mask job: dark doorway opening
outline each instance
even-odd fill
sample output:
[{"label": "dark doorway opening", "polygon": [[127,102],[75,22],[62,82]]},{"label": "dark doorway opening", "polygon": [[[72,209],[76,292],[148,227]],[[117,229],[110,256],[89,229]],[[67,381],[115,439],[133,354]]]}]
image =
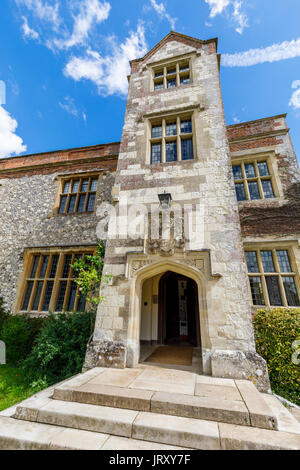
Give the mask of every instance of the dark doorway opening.
[{"label": "dark doorway opening", "polygon": [[160,280],[159,289],[159,299],[158,336],[160,344],[183,346],[191,346],[196,347],[200,346],[199,304],[198,301],[198,290],[196,282],[185,276],[169,271],[164,274]]}]

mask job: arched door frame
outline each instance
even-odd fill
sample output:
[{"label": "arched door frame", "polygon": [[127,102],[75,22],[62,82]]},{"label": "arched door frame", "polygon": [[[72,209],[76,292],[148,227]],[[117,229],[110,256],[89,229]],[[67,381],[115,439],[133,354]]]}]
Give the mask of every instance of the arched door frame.
[{"label": "arched door frame", "polygon": [[142,286],[144,281],[161,273],[168,271],[172,271],[190,278],[196,282],[198,290],[198,297],[199,311],[198,311],[201,334],[201,343],[204,369],[204,373],[210,373],[204,353],[211,350],[211,343],[209,335],[209,331],[206,296],[206,282],[205,275],[194,267],[186,265],[169,260],[163,260],[141,268],[135,272],[131,280],[128,333],[127,346],[127,367],[134,367],[139,363],[140,345],[140,328],[141,316]]}]

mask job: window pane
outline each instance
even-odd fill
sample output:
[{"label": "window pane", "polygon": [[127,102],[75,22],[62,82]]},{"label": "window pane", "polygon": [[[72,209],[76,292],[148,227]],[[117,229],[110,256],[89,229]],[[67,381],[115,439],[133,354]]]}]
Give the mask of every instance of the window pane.
[{"label": "window pane", "polygon": [[64,185],[63,193],[66,194],[69,192],[70,188],[70,183],[71,183],[70,181],[66,181]]},{"label": "window pane", "polygon": [[39,278],[44,278],[46,273],[47,268],[49,259],[49,258],[48,254],[47,256],[43,256],[42,264],[41,267],[39,275]]},{"label": "window pane", "polygon": [[269,297],[270,305],[275,306],[283,306],[282,302],[279,284],[279,280],[277,276],[266,276],[266,281]]},{"label": "window pane", "polygon": [[177,135],[177,126],[176,122],[172,122],[174,123],[167,123],[166,126],[166,136],[172,136]]},{"label": "window pane", "polygon": [[31,278],[35,278],[37,270],[38,265],[39,263],[40,257],[39,255],[35,255],[34,258],[31,272],[30,277]]},{"label": "window pane", "polygon": [[72,259],[72,255],[68,255],[70,254],[66,255],[65,256],[64,265],[63,270],[62,277],[66,279],[66,278],[70,277],[69,276],[70,267]]},{"label": "window pane", "polygon": [[49,278],[55,278],[58,262],[59,256],[57,255],[53,255],[52,258],[52,262],[50,271],[49,276]]},{"label": "window pane", "polygon": [[155,72],[155,78],[157,78],[163,76],[163,70],[162,70]]},{"label": "window pane", "polygon": [[265,273],[270,273],[275,272],[275,270],[272,253],[271,251],[261,251],[261,257],[264,270]]},{"label": "window pane", "polygon": [[97,191],[98,185],[98,178],[94,178],[96,179],[92,179],[91,186],[91,191]]},{"label": "window pane", "polygon": [[250,273],[258,273],[259,271],[257,256],[257,254],[254,250],[253,252],[245,252],[246,260],[249,274]]},{"label": "window pane", "polygon": [[181,131],[182,135],[184,133],[192,133],[192,121],[190,120],[184,120],[186,121],[181,121]]},{"label": "window pane", "polygon": [[293,277],[287,277],[283,276],[282,279],[284,286],[285,291],[288,305],[291,306],[299,306],[299,299],[296,287],[295,281]]},{"label": "window pane", "polygon": [[193,146],[192,139],[183,139],[181,143],[182,156],[182,160],[186,160],[193,159]]},{"label": "window pane", "polygon": [[157,126],[152,126],[152,138],[158,138],[162,137],[162,125],[155,125]]},{"label": "window pane", "polygon": [[236,194],[238,202],[239,201],[243,201],[247,199],[246,196],[244,185],[243,183],[239,183],[235,185]]},{"label": "window pane", "polygon": [[190,77],[181,77],[180,79],[180,83],[181,85],[185,85],[190,84]]},{"label": "window pane", "polygon": [[21,310],[25,311],[26,310],[28,309],[29,302],[33,286],[33,281],[28,281],[27,284],[25,295],[23,301]]},{"label": "window pane", "polygon": [[284,273],[292,272],[291,266],[289,258],[289,255],[287,250],[277,250],[276,253],[277,253],[277,257],[280,268],[280,271]]},{"label": "window pane", "polygon": [[168,75],[173,74],[177,73],[176,72],[176,67],[172,67],[167,69],[167,73]]},{"label": "window pane", "polygon": [[42,281],[38,281],[37,284],[35,295],[33,303],[32,308],[33,311],[37,311],[38,309],[40,299],[43,286],[44,282]]},{"label": "window pane", "polygon": [[60,312],[62,311],[63,307],[65,294],[67,285],[67,281],[61,281],[59,285],[59,290],[56,305],[55,311]]},{"label": "window pane", "polygon": [[268,176],[269,174],[269,172],[267,162],[259,162],[258,164],[258,168],[260,176]]},{"label": "window pane", "polygon": [[273,198],[274,196],[271,180],[263,180],[261,181],[264,195],[265,198]]},{"label": "window pane", "polygon": [[154,90],[160,90],[164,88],[164,86],[163,81],[161,82],[155,83],[154,88]]},{"label": "window pane", "polygon": [[186,71],[189,70],[189,65],[188,63],[186,64],[181,64],[180,67],[180,72]]},{"label": "window pane", "polygon": [[152,164],[161,163],[161,145],[160,143],[158,144],[152,144],[151,149],[151,162]]},{"label": "window pane", "polygon": [[78,180],[76,180],[73,182],[72,193],[74,193],[78,192],[79,188],[79,185],[80,181]]},{"label": "window pane", "polygon": [[85,309],[86,304],[86,300],[80,292],[79,294],[79,298],[77,307],[77,311],[84,311]]},{"label": "window pane", "polygon": [[81,195],[79,198],[78,209],[77,207],[77,212],[84,212],[84,208],[85,204],[86,195]]},{"label": "window pane", "polygon": [[166,162],[170,162],[177,161],[177,143],[176,141],[174,142],[167,142],[166,145]]},{"label": "window pane", "polygon": [[246,176],[247,178],[251,178],[256,176],[255,173],[254,165],[252,164],[245,164],[245,168]]},{"label": "window pane", "polygon": [[243,179],[242,170],[241,165],[236,165],[238,166],[233,166],[233,175],[235,180],[239,180]]},{"label": "window pane", "polygon": [[93,194],[90,194],[88,200],[87,207],[87,211],[90,212],[94,211],[95,201],[95,196],[97,195]]},{"label": "window pane", "polygon": [[256,200],[261,198],[260,195],[258,187],[258,183],[256,182],[249,182],[248,185],[250,196],[251,200]]},{"label": "window pane", "polygon": [[176,79],[171,79],[167,81],[167,88],[172,88],[176,87]]},{"label": "window pane", "polygon": [[86,192],[88,191],[89,181],[88,179],[84,179],[82,182],[81,188],[81,192]]},{"label": "window pane", "polygon": [[67,306],[67,310],[70,311],[74,309],[75,300],[76,298],[77,286],[76,282],[72,281],[70,287],[69,296]]},{"label": "window pane", "polygon": [[255,305],[265,305],[262,286],[260,277],[251,277],[253,276],[249,277],[251,291],[253,303]]},{"label": "window pane", "polygon": [[76,198],[75,194],[74,196],[71,196],[68,210],[68,213],[73,213],[75,209]]},{"label": "window pane", "polygon": [[59,214],[60,214],[64,213],[66,208],[67,196],[62,196],[60,201]]},{"label": "window pane", "polygon": [[47,283],[42,306],[42,311],[48,311],[50,303],[52,293],[53,289],[54,282],[52,281],[48,281]]}]

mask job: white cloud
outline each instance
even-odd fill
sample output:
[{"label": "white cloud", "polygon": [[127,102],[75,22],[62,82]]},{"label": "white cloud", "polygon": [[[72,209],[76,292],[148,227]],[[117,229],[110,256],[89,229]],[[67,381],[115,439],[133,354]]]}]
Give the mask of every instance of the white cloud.
[{"label": "white cloud", "polygon": [[237,25],[236,30],[239,34],[243,33],[244,28],[248,27],[248,18],[246,14],[245,13],[241,11],[242,7],[242,1],[235,1],[233,5],[234,8],[232,16],[234,21]]},{"label": "white cloud", "polygon": [[299,39],[290,41],[286,41],[280,44],[274,44],[270,46],[265,48],[251,49],[247,51],[231,54],[222,54],[222,65],[231,67],[240,66],[250,66],[262,63],[269,62],[273,62],[291,58],[300,57],[300,37]]},{"label": "white cloud", "polygon": [[12,118],[10,114],[0,105],[0,158],[5,158],[26,151],[27,147],[23,144],[23,140],[19,136],[15,134],[18,124],[16,120]]},{"label": "white cloud", "polygon": [[248,18],[246,14],[242,10],[243,4],[243,0],[204,0],[209,5],[210,9],[210,17],[213,18],[219,14],[225,13],[228,14],[232,21],[236,26],[236,31],[240,34],[242,34],[245,28],[249,26],[248,23]]},{"label": "white cloud", "polygon": [[300,80],[296,80],[294,81],[293,82],[291,88],[294,89],[299,88],[300,86]]},{"label": "white cloud", "polygon": [[213,18],[218,14],[221,14],[230,3],[230,0],[205,0],[205,1],[210,7],[210,17]]},{"label": "white cloud", "polygon": [[289,106],[292,106],[294,110],[296,110],[300,109],[300,80],[297,80],[292,83],[292,89],[296,89],[296,91],[294,91],[289,102]]},{"label": "white cloud", "polygon": [[39,38],[39,34],[33,29],[29,27],[27,18],[24,16],[22,16],[23,22],[22,28],[24,37],[30,39],[36,40]]},{"label": "white cloud", "polygon": [[53,25],[54,29],[58,29],[57,28],[61,22],[59,14],[59,1],[55,0],[57,1],[50,3],[40,0],[15,0],[18,5],[22,6],[22,5],[32,12],[32,14],[41,20],[47,21]]},{"label": "white cloud", "polygon": [[78,116],[79,112],[75,104],[74,99],[68,96],[66,96],[63,102],[59,102],[59,106],[64,110],[70,114],[76,117]]},{"label": "white cloud", "polygon": [[172,30],[176,29],[175,28],[175,24],[177,20],[176,18],[172,18],[168,12],[167,11],[165,6],[163,2],[161,3],[159,3],[155,0],[150,0],[152,6],[157,13],[162,19],[164,18],[168,20],[171,26]]},{"label": "white cloud", "polygon": [[118,44],[114,38],[110,39],[112,54],[103,57],[99,52],[89,49],[87,50],[85,56],[81,57],[72,57],[65,67],[64,72],[65,75],[72,78],[77,81],[84,80],[91,80],[97,86],[99,94],[106,95],[118,94],[122,95],[126,95],[128,88],[127,76],[129,72],[129,61],[144,55],[147,50],[147,46],[145,38],[145,32],[143,26],[139,25],[136,32],[131,32],[123,43]]},{"label": "white cloud", "polygon": [[98,0],[81,0],[78,2],[72,2],[72,7],[73,11],[77,9],[78,13],[77,14],[73,13],[72,15],[74,20],[73,31],[70,37],[66,39],[56,39],[52,42],[59,48],[69,48],[83,43],[87,38],[93,25],[105,21],[108,17],[111,9],[111,5],[107,1],[101,2]]}]

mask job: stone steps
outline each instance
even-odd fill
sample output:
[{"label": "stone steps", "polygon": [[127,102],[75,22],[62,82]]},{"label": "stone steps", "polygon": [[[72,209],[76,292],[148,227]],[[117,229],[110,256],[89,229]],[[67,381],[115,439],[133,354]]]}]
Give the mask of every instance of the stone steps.
[{"label": "stone steps", "polygon": [[[25,444],[27,448],[41,448],[48,442],[49,448],[77,448],[84,449],[102,445],[101,449],[121,449],[120,445],[124,444],[124,449],[163,449],[164,444],[169,448],[212,450],[300,450],[300,434],[269,430],[253,427],[236,425],[168,415],[150,412],[144,412],[77,403],[70,403],[62,401],[49,399],[47,403],[40,403],[40,407],[34,407],[33,402],[25,406],[18,406],[14,419],[9,418],[18,429],[11,438],[11,432],[0,427],[0,449],[9,437],[10,448],[22,448]],[[65,431],[58,437],[57,431]],[[21,443],[17,442],[18,435]],[[92,439],[90,445],[89,435]]]},{"label": "stone steps", "polygon": [[201,376],[196,374],[179,371],[162,370],[156,367],[121,370],[99,368],[91,370],[41,392],[10,409],[0,413],[0,449],[74,449],[141,450],[196,449],[207,450],[228,449],[241,450],[245,449],[292,450],[300,450],[300,425],[274,396],[259,393],[252,383],[244,380],[235,380]]},{"label": "stone steps", "polygon": [[179,393],[160,392],[141,389],[127,388],[108,385],[89,383],[78,386],[66,384],[54,389],[53,400],[82,403],[140,411],[159,413],[170,415],[248,426],[258,427],[268,429],[277,429],[277,420],[262,396],[251,382],[241,380],[237,382],[237,386],[242,392],[238,399],[232,400],[226,399],[207,396],[190,395]]}]

